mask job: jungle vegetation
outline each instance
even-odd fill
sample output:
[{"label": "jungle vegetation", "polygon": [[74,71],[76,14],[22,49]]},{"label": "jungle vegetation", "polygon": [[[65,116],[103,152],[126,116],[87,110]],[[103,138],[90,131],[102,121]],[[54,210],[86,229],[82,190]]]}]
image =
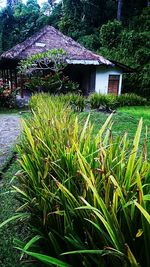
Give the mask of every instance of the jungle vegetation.
[{"label": "jungle vegetation", "polygon": [[63,0],[56,4],[51,0],[45,0],[45,3],[40,6],[37,0],[27,0],[26,5],[20,0],[7,0],[7,4],[5,8],[1,8],[0,13],[0,53],[7,50],[16,44],[23,41],[44,26],[48,24],[57,28],[65,34],[70,36],[89,49],[98,53],[111,60],[112,59],[127,65],[135,69],[134,73],[125,75],[124,82],[124,92],[132,92],[149,97],[150,96],[149,85],[150,64],[149,63],[150,54],[149,45],[150,12],[149,1],[145,0],[127,0],[129,1],[121,0]]}]

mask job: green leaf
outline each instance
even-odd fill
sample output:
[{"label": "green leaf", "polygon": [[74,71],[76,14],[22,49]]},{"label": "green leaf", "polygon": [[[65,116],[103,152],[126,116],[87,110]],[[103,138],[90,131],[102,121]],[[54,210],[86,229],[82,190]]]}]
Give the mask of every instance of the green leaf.
[{"label": "green leaf", "polygon": [[146,194],[148,195],[144,195],[143,198],[144,201],[150,201],[150,194]]},{"label": "green leaf", "polygon": [[60,255],[64,255],[79,254],[83,254],[81,253],[88,254],[101,254],[101,255],[105,252],[107,251],[104,250],[79,250],[75,251],[71,251],[63,253]]},{"label": "green leaf", "polygon": [[135,136],[133,143],[133,148],[130,155],[128,162],[127,168],[125,176],[125,182],[127,190],[129,190],[131,182],[131,178],[132,178],[134,168],[136,156],[138,151],[140,138],[142,129],[143,120],[141,119],[139,122]]},{"label": "green leaf", "polygon": [[135,201],[134,202],[136,206],[141,212],[148,222],[150,225],[150,215],[140,204]]},{"label": "green leaf", "polygon": [[129,261],[131,265],[131,267],[139,267],[139,265],[136,260],[128,245],[126,245],[127,249],[127,253]]},{"label": "green leaf", "polygon": [[63,253],[60,255],[65,255],[80,254],[97,254],[102,255],[102,256],[111,254],[112,255],[118,256],[119,258],[121,257],[125,257],[125,255],[119,251],[115,249],[111,248],[107,248],[109,249],[97,250],[83,250],[71,251]]},{"label": "green leaf", "polygon": [[41,261],[42,262],[43,262],[48,265],[51,265],[52,264],[56,266],[63,267],[70,267],[72,266],[55,258],[42,254],[32,252],[28,251],[21,250],[28,255],[33,257]]},{"label": "green leaf", "polygon": [[1,228],[7,224],[8,223],[14,220],[21,219],[29,217],[29,214],[26,214],[22,213],[24,214],[19,214],[15,215],[10,218],[6,220],[0,224],[0,228]]},{"label": "green leaf", "polygon": [[143,230],[142,229],[138,229],[138,231],[136,235],[136,238],[140,237],[143,233]]},{"label": "green leaf", "polygon": [[[38,235],[34,237],[27,243],[26,244],[23,249],[23,251],[26,251],[36,242],[41,238],[42,238],[42,237]],[[23,256],[24,252],[21,254],[21,259]]]}]

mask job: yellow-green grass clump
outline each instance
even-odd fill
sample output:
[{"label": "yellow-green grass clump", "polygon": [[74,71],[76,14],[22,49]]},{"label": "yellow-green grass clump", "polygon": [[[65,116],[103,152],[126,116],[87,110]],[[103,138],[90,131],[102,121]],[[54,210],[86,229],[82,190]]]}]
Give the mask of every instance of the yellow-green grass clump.
[{"label": "yellow-green grass clump", "polygon": [[[150,240],[150,207],[149,203],[150,197],[149,191],[150,185],[149,165],[146,153],[146,137],[143,146],[143,151],[139,150],[139,144],[142,128],[142,119],[138,124],[132,147],[126,134],[114,138],[111,130],[112,124],[112,114],[106,121],[96,136],[93,136],[93,127],[89,121],[89,115],[84,125],[79,121],[76,115],[65,101],[60,97],[51,97],[44,95],[34,96],[31,101],[36,108],[32,111],[32,117],[23,123],[24,129],[22,136],[21,143],[18,147],[21,172],[17,177],[19,184],[18,188],[15,188],[22,203],[22,209],[28,212],[30,216],[30,222],[36,233],[40,233],[40,238],[35,236],[23,251],[33,256],[47,264],[54,262],[58,266],[99,266],[103,267],[123,266],[150,266],[149,248]],[[31,246],[36,240],[39,245],[36,252]]]}]

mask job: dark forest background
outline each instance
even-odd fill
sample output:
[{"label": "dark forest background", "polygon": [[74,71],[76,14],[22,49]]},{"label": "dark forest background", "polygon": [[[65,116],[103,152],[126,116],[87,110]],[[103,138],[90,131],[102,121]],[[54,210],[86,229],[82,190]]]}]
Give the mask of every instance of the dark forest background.
[{"label": "dark forest background", "polygon": [[124,92],[133,92],[150,97],[149,79],[150,75],[150,3],[146,0],[64,0],[57,4],[53,0],[49,0],[41,6],[38,5],[37,0],[27,0],[27,4],[23,4],[21,0],[7,0],[6,8],[0,9],[0,53],[9,49],[14,45],[23,41],[44,26],[48,24],[53,26],[91,50],[96,52],[111,60],[115,60],[127,65],[135,69],[135,73],[125,75],[124,80]]}]

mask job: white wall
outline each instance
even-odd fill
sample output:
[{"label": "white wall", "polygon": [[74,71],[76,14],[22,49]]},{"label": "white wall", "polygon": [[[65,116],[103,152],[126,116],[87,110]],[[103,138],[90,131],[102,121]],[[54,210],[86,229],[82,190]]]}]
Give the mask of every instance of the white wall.
[{"label": "white wall", "polygon": [[118,94],[121,94],[122,80],[122,70],[118,69],[120,68],[112,67],[107,67],[105,68],[101,66],[97,66],[96,69],[96,74],[95,91],[98,93],[106,94],[108,93],[108,89],[109,75],[120,75],[119,89]]}]

